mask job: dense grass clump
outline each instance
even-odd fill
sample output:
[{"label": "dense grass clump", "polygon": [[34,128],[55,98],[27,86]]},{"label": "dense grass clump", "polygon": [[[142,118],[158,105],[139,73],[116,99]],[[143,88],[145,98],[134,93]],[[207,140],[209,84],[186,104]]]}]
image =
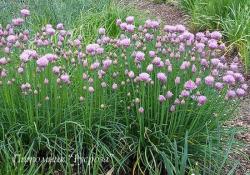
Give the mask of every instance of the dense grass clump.
[{"label": "dense grass clump", "polygon": [[164,31],[160,32],[160,22],[153,20],[146,20],[143,25],[135,25],[134,16],[127,17],[125,21],[118,18],[115,22],[118,37],[113,37],[108,35],[105,28],[99,28],[96,41],[92,43],[85,43],[82,35],[76,36],[61,23],[55,25],[47,24],[33,34],[29,30],[23,23],[30,18],[29,9],[22,9],[20,17],[12,19],[11,23],[0,29],[0,44],[1,48],[0,67],[0,148],[1,174],[11,173],[18,174],[53,173],[58,170],[70,175],[74,172],[85,174],[98,174],[112,171],[116,174],[161,174],[165,173],[183,175],[187,173],[220,174],[223,170],[231,143],[224,157],[223,150],[227,144],[221,138],[221,126],[232,114],[237,104],[237,100],[246,94],[247,87],[242,74],[238,72],[237,58],[229,65],[223,56],[225,46],[221,41],[222,35],[219,31],[192,34],[182,25],[172,26],[164,25]]}]

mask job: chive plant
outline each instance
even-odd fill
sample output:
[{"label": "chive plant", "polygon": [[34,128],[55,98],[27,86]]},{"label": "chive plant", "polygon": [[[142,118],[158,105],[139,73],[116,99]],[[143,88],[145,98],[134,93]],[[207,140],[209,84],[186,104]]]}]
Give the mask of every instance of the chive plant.
[{"label": "chive plant", "polygon": [[[229,65],[222,54],[226,46],[220,41],[222,36],[219,31],[192,34],[182,25],[171,26],[166,25],[163,32],[160,31],[160,21],[146,20],[144,25],[134,26],[134,16],[127,17],[125,21],[118,19],[115,23],[122,33],[116,38],[109,37],[103,27],[98,30],[98,37],[95,43],[85,43],[81,36],[74,38],[71,32],[66,30],[61,22],[55,26],[48,24],[34,35],[29,35],[29,29],[22,26],[30,14],[28,9],[22,9],[20,18],[14,18],[7,26],[0,29],[0,44],[1,48],[0,69],[1,97],[0,101],[1,123],[1,161],[5,170],[14,166],[8,158],[20,152],[21,156],[36,156],[44,159],[49,156],[60,156],[66,159],[62,162],[56,162],[52,165],[42,161],[40,171],[48,171],[52,169],[59,169],[66,173],[78,172],[88,174],[97,174],[113,167],[116,174],[133,172],[150,174],[167,172],[169,174],[184,174],[188,169],[187,158],[191,162],[204,160],[202,145],[206,145],[207,133],[216,131],[217,127],[230,117],[238,99],[246,94],[247,86],[244,81],[244,77],[238,70],[238,64],[236,59]],[[174,167],[174,162],[179,160],[178,154],[183,155],[179,171],[177,162]],[[189,151],[189,159],[187,151],[189,145],[193,149]],[[89,158],[84,162],[77,158]],[[26,162],[23,166],[32,165]]]}]

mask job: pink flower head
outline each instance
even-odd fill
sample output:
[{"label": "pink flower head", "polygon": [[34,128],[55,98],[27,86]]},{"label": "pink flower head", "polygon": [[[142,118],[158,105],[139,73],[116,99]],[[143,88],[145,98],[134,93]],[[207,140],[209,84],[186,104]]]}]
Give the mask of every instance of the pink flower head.
[{"label": "pink flower head", "polygon": [[233,85],[231,84],[235,84],[235,80],[234,76],[229,74],[230,75],[227,75],[223,76],[223,81],[228,84]]},{"label": "pink flower head", "polygon": [[159,26],[160,25],[158,21],[150,20],[151,19],[147,20],[146,19],[145,26],[146,28],[151,29],[157,29]]},{"label": "pink flower head", "polygon": [[139,51],[135,53],[135,58],[136,62],[140,62],[144,60],[145,60],[145,54],[143,52]]},{"label": "pink flower head", "polygon": [[159,95],[158,99],[161,103],[162,102],[166,101],[166,99],[163,95]]},{"label": "pink flower head", "polygon": [[219,90],[221,90],[223,87],[224,86],[223,83],[219,82],[216,82],[215,84],[215,88]]},{"label": "pink flower head", "polygon": [[126,26],[126,30],[131,33],[134,32],[135,28],[135,26],[131,24],[129,24]]},{"label": "pink flower head", "polygon": [[241,88],[237,88],[236,90],[236,94],[240,97],[244,96],[246,94],[245,90]]},{"label": "pink flower head", "polygon": [[177,76],[175,79],[175,85],[181,84],[180,83],[180,77]]},{"label": "pink flower head", "polygon": [[24,20],[25,19],[19,18],[14,18],[16,19],[12,19],[12,24],[15,26],[19,26],[23,24]]},{"label": "pink flower head", "polygon": [[149,74],[144,72],[145,73],[140,73],[139,76],[139,80],[142,81],[148,82],[151,81],[150,75]]},{"label": "pink flower head", "polygon": [[211,49],[217,49],[218,48],[218,44],[216,40],[212,39],[208,41],[208,47]]},{"label": "pink flower head", "polygon": [[217,40],[221,39],[222,38],[222,34],[218,31],[215,31],[211,33],[211,38]]},{"label": "pink flower head", "polygon": [[57,30],[63,30],[64,29],[64,25],[62,23],[58,23],[56,27]]},{"label": "pink flower head", "polygon": [[49,61],[46,56],[42,56],[44,57],[40,57],[36,62],[38,66],[38,67],[42,67],[42,68],[47,66],[49,62]]},{"label": "pink flower head", "polygon": [[69,75],[65,73],[64,75],[63,73],[60,77],[61,80],[65,83],[69,84],[70,83],[70,79]]},{"label": "pink flower head", "polygon": [[170,111],[173,112],[176,110],[175,104],[174,106],[173,104],[170,108]]},{"label": "pink flower head", "polygon": [[134,16],[129,16],[126,18],[126,22],[129,24],[133,24],[134,22]]},{"label": "pink flower head", "polygon": [[186,90],[184,90],[181,92],[181,96],[184,97],[188,97],[190,94],[190,92]]},{"label": "pink flower head", "polygon": [[54,35],[56,31],[54,30],[56,29],[52,29],[54,28],[50,25],[47,25],[45,30],[46,34],[50,35],[50,36]]},{"label": "pink flower head", "polygon": [[216,58],[212,58],[214,59],[211,59],[211,63],[213,66],[217,66],[220,62],[220,60]]},{"label": "pink flower head", "polygon": [[147,72],[149,72],[149,73],[153,71],[153,64],[149,64],[147,67]]},{"label": "pink flower head", "polygon": [[152,58],[156,56],[156,55],[155,51],[149,51],[149,56]]},{"label": "pink flower head", "polygon": [[17,36],[15,35],[9,35],[7,38],[7,42],[14,44],[17,40]]},{"label": "pink flower head", "polygon": [[47,54],[43,56],[46,57],[48,61],[53,62],[51,61],[56,61],[58,57],[57,55],[53,54]]},{"label": "pink flower head", "polygon": [[97,49],[101,47],[100,46],[99,44],[90,44],[88,45],[87,45],[86,49],[86,53],[93,55],[95,55],[97,53]]},{"label": "pink flower head", "polygon": [[18,73],[20,74],[24,72],[24,69],[22,67],[18,67]]},{"label": "pink flower head", "polygon": [[160,65],[161,63],[161,58],[159,57],[155,57],[152,61],[153,64],[156,65]]},{"label": "pink flower head", "polygon": [[164,73],[160,72],[158,73],[157,74],[157,78],[162,82],[166,82],[167,81],[167,77]]},{"label": "pink flower head", "polygon": [[142,107],[141,106],[138,110],[139,113],[144,113],[144,108]]},{"label": "pink flower head", "polygon": [[226,95],[228,98],[232,98],[236,97],[236,92],[233,90],[228,90]]},{"label": "pink flower head", "polygon": [[104,69],[108,69],[111,64],[112,64],[112,60],[107,58],[108,59],[103,60],[102,64],[103,62],[103,67]]},{"label": "pink flower head", "polygon": [[204,105],[205,104],[207,100],[206,96],[198,96],[197,101],[198,101],[198,105]]},{"label": "pink flower head", "polygon": [[90,93],[93,93],[94,91],[94,89],[91,85],[88,89]]},{"label": "pink flower head", "polygon": [[30,16],[30,11],[27,9],[23,9],[20,11],[22,16],[25,17]]},{"label": "pink flower head", "polygon": [[133,71],[129,71],[128,74],[129,78],[134,78],[135,75]]},{"label": "pink flower head", "polygon": [[125,47],[129,47],[131,42],[129,38],[126,38],[118,40],[118,45]]},{"label": "pink flower head", "polygon": [[8,63],[7,59],[4,57],[2,58],[0,58],[0,65],[4,65]]},{"label": "pink flower head", "polygon": [[22,84],[21,87],[22,91],[26,91],[30,89],[31,87],[32,86],[28,83],[24,83],[26,84]]},{"label": "pink flower head", "polygon": [[167,91],[166,95],[164,96],[168,99],[170,98],[174,95],[173,94],[171,91]]},{"label": "pink flower head", "polygon": [[105,28],[99,28],[98,33],[101,35],[105,35],[105,31],[106,33]]},{"label": "pink flower head", "polygon": [[211,86],[213,85],[214,81],[214,77],[210,75],[206,77],[205,78],[205,84]]},{"label": "pink flower head", "polygon": [[197,85],[195,84],[196,83],[191,80],[188,80],[186,83],[185,81],[184,88],[188,90],[193,90],[197,88]]},{"label": "pink flower head", "polygon": [[60,67],[58,66],[54,66],[52,69],[53,73],[58,74],[60,73]]},{"label": "pink flower head", "polygon": [[242,89],[247,90],[248,89],[248,85],[246,84],[242,84],[241,87]]}]

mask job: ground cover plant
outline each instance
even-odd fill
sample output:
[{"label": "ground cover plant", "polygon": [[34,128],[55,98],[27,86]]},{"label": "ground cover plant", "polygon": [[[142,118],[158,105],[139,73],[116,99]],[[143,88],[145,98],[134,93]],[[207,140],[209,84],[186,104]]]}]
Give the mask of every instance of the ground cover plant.
[{"label": "ground cover plant", "polygon": [[[45,24],[40,30],[31,32],[24,24],[31,16],[29,9],[22,9],[19,17],[12,19],[10,23],[0,29],[0,44],[1,48],[0,69],[0,114],[0,148],[1,173],[23,174],[52,173],[60,171],[66,174],[100,174],[112,170],[114,174],[192,174],[222,174],[232,142],[226,143],[229,139],[222,139],[221,135],[225,133],[221,125],[231,117],[238,103],[238,99],[244,96],[248,87],[245,83],[243,75],[238,70],[237,57],[230,65],[226,61],[224,56],[225,46],[221,41],[222,35],[219,31],[192,34],[182,25],[170,26],[164,25],[164,31],[160,31],[160,21],[147,19],[143,25],[135,25],[133,15],[123,19],[117,19],[115,23],[119,31],[115,37],[108,36],[105,28],[99,28],[96,41],[87,43],[81,35],[76,36],[61,23],[55,25]],[[231,174],[236,165],[232,165]]]}]

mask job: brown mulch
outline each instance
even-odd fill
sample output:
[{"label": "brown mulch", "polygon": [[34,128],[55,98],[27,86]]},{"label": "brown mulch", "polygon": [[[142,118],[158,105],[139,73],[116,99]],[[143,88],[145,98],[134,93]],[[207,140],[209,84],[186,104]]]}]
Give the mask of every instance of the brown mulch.
[{"label": "brown mulch", "polygon": [[159,19],[165,24],[170,25],[183,24],[183,25],[187,24],[187,22],[188,16],[182,11],[177,7],[177,5],[169,3],[168,4],[160,3],[155,3],[149,0],[120,0],[121,3],[126,5],[129,4],[136,7],[138,9],[148,13],[150,15],[148,16],[153,16]]}]

